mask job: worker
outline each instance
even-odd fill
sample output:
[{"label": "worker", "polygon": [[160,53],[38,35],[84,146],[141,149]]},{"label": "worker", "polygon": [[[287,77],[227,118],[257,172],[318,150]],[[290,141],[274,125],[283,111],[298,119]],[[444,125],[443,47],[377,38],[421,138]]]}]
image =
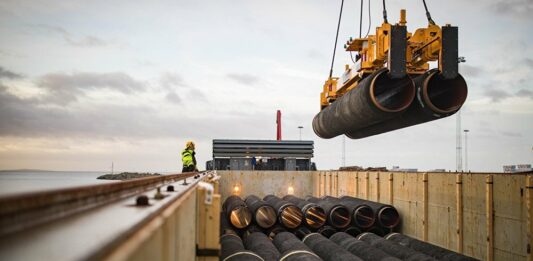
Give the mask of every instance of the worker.
[{"label": "worker", "polygon": [[194,142],[190,141],[189,140],[186,144],[186,148],[182,151],[181,156],[182,154],[182,160],[183,166],[182,173],[189,172],[196,172],[198,171],[197,166],[197,164],[195,156],[195,146]]}]

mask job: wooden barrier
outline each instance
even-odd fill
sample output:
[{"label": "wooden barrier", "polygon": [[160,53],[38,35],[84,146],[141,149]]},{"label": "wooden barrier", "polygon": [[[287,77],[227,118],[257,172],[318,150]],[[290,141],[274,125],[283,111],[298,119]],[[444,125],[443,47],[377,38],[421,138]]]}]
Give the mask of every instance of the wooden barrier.
[{"label": "wooden barrier", "polygon": [[340,196],[349,195],[394,205],[398,210],[402,219],[400,232],[482,260],[533,260],[533,174],[473,173],[427,173],[327,171],[307,172],[289,171],[218,171],[222,175],[221,184],[222,201],[226,196],[235,182],[242,182],[243,197],[248,194],[257,194],[261,196],[272,193],[281,196],[287,194],[287,184],[294,182],[294,195],[302,197],[309,195],[319,196],[328,195]]}]

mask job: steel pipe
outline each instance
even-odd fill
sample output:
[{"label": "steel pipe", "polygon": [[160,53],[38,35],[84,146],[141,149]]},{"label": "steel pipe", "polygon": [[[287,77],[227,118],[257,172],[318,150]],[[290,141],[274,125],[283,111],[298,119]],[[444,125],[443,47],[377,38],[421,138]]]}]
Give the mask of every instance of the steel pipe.
[{"label": "steel pipe", "polygon": [[282,198],[298,206],[302,211],[304,215],[304,223],[309,227],[313,229],[317,229],[323,226],[326,222],[326,214],[323,208],[322,208],[316,204],[294,196],[292,195],[287,195]]},{"label": "steel pipe", "polygon": [[270,228],[276,223],[277,217],[275,209],[264,201],[258,197],[254,195],[250,195],[245,198],[245,202],[249,209],[251,210],[254,222],[260,227],[266,229]]},{"label": "steel pipe", "polygon": [[435,261],[437,260],[425,254],[416,251],[410,248],[406,247],[385,239],[372,233],[366,232],[356,238],[367,243],[373,247],[377,248],[385,252],[390,255],[403,260],[431,261]]},{"label": "steel pipe", "polygon": [[346,233],[342,232],[338,232],[331,236],[330,240],[347,250],[353,254],[361,258],[366,261],[399,261],[402,260],[392,256],[377,248],[372,247],[367,243],[363,241],[357,239]]},{"label": "steel pipe", "polygon": [[405,246],[433,257],[438,260],[453,261],[476,261],[477,259],[463,255],[435,245],[422,241],[416,239],[402,234],[396,233],[391,233],[385,237],[386,239],[396,243],[400,245]]},{"label": "steel pipe", "polygon": [[220,260],[225,261],[261,261],[264,259],[255,253],[251,251],[246,250],[240,237],[234,234],[225,234],[220,237],[221,253]]},{"label": "steel pipe", "polygon": [[312,252],[312,250],[308,247],[293,234],[288,232],[282,232],[274,236],[273,243],[277,248],[281,254],[280,260],[291,261],[321,261],[322,259]]},{"label": "steel pipe", "polygon": [[352,221],[353,225],[363,229],[371,227],[375,222],[375,214],[372,208],[366,204],[361,200],[344,200],[334,197],[329,196],[325,196],[321,198],[328,200],[336,202],[348,208],[352,214]]},{"label": "steel pipe", "polygon": [[337,232],[337,230],[331,226],[327,225],[325,225],[317,230],[317,233],[319,233],[325,237],[328,238],[332,235]]},{"label": "steel pipe", "polygon": [[362,233],[362,231],[357,227],[351,226],[347,228],[343,231],[343,232],[350,235],[350,236],[355,237],[356,237]]},{"label": "steel pipe", "polygon": [[382,227],[378,226],[374,226],[368,229],[364,231],[366,232],[369,232],[377,235],[381,237],[383,237],[388,234]]},{"label": "steel pipe", "polygon": [[312,233],[305,236],[302,240],[310,249],[324,260],[327,261],[344,261],[349,260],[358,261],[362,261],[364,260],[354,255],[348,251],[327,238],[322,235],[318,233]]},{"label": "steel pipe", "polygon": [[244,245],[246,249],[252,251],[261,257],[266,261],[275,261],[279,260],[280,254],[278,250],[271,241],[264,233],[260,232],[254,232],[249,234],[244,237]]},{"label": "steel pipe", "polygon": [[454,79],[444,79],[440,74],[438,70],[434,69],[414,78],[416,89],[416,97],[412,103],[406,111],[400,115],[387,121],[385,121],[356,130],[350,131],[346,135],[353,139],[357,139],[379,134],[411,126],[447,117],[456,113],[466,101],[468,90],[466,82],[460,74]]},{"label": "steel pipe", "polygon": [[325,108],[314,117],[312,126],[315,133],[322,138],[332,138],[342,134],[356,131],[375,124],[392,118],[407,109],[412,102],[415,96],[415,87],[413,81],[407,76],[400,79],[391,79],[388,74],[388,70],[384,68],[373,73],[365,78],[354,88],[343,95],[334,102]]},{"label": "steel pipe", "polygon": [[274,226],[264,231],[264,232],[271,240],[278,234],[282,232],[286,232],[287,230],[282,226],[278,224],[275,224]]},{"label": "steel pipe", "polygon": [[330,200],[315,198],[317,197],[307,196],[305,200],[316,204],[323,208],[326,213],[327,217],[327,223],[333,227],[339,229],[346,228],[350,224],[351,220],[351,216],[350,212],[348,208],[334,201]]},{"label": "steel pipe", "polygon": [[297,228],[302,222],[303,218],[303,214],[301,210],[294,204],[273,195],[268,195],[263,198],[264,202],[265,201],[274,208],[277,212],[278,220],[280,224],[289,229]]},{"label": "steel pipe", "polygon": [[249,209],[243,200],[239,196],[233,195],[227,198],[222,206],[222,210],[225,214],[231,224],[236,228],[241,229],[246,228],[250,224],[252,219],[252,215]]},{"label": "steel pipe", "polygon": [[360,199],[349,196],[344,196],[340,198],[342,202],[362,202],[370,207],[374,211],[377,222],[378,221],[379,225],[385,228],[393,229],[399,225],[401,220],[398,212],[393,206],[376,202],[365,200]]}]

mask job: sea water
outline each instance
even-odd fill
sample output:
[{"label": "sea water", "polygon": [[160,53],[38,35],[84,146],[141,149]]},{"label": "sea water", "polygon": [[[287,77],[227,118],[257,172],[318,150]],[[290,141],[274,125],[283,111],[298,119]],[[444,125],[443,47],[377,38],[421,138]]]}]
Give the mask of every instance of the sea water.
[{"label": "sea water", "polygon": [[42,191],[58,189],[77,186],[92,185],[112,182],[116,182],[118,181],[104,180],[98,180],[97,177],[101,175],[109,173],[110,172],[76,171],[0,171],[0,196],[4,196],[14,194]]}]

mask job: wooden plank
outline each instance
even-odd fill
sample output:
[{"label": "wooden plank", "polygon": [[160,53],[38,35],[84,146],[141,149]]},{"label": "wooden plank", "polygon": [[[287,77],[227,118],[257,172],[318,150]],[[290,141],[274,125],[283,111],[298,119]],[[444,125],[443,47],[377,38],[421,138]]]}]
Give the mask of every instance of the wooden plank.
[{"label": "wooden plank", "polygon": [[[207,189],[203,187],[199,187],[197,190],[197,206],[196,210],[197,216],[197,240],[196,244],[198,249],[207,250],[205,249],[214,250],[220,250],[219,239],[220,223],[221,199],[220,195],[209,195]],[[202,257],[197,257],[197,261],[214,261],[218,260],[218,257],[210,257],[204,256]],[[210,203],[206,201],[209,196],[212,198]]]},{"label": "wooden plank", "polygon": [[376,179],[376,192],[375,190],[376,196],[376,201],[379,202],[380,202],[380,172],[377,172]]},{"label": "wooden plank", "polygon": [[360,197],[359,192],[360,191],[359,188],[359,172],[356,172],[355,177],[355,189],[354,196],[356,197]]},{"label": "wooden plank", "polygon": [[370,188],[369,189],[370,184],[369,183],[369,172],[366,172],[365,175],[365,199],[370,200],[369,192]]},{"label": "wooden plank", "polygon": [[394,179],[394,175],[393,173],[389,173],[389,179],[388,177],[389,184],[388,188],[389,192],[389,204],[394,205],[394,197],[393,193],[394,189],[393,183]]},{"label": "wooden plank", "polygon": [[493,232],[494,227],[493,204],[493,179],[492,175],[486,175],[486,213],[487,223],[486,227],[487,231],[487,261],[491,261],[494,260],[494,236]]},{"label": "wooden plank", "polygon": [[532,261],[533,261],[533,249],[533,176],[527,176],[526,186],[527,202],[527,260]]},{"label": "wooden plank", "polygon": [[423,224],[422,239],[427,242],[428,238],[428,205],[429,201],[428,196],[428,173],[423,173],[423,221],[422,226]]},{"label": "wooden plank", "polygon": [[462,179],[462,173],[461,175],[460,173],[456,175],[456,208],[457,213],[456,222],[456,228],[457,242],[456,251],[459,253],[463,253],[463,195],[462,190],[463,192]]}]

